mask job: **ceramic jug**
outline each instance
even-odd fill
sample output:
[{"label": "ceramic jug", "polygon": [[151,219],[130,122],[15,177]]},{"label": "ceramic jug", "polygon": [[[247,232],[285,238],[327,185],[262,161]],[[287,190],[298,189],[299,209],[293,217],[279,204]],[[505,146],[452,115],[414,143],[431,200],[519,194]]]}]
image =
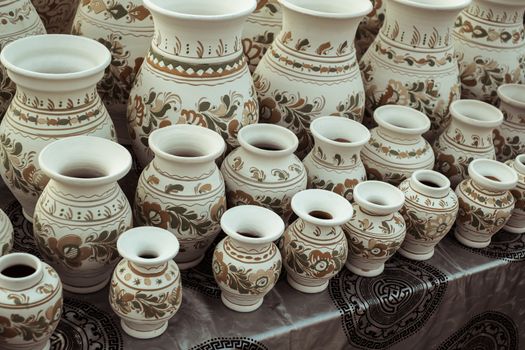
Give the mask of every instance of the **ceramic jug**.
[{"label": "ceramic jug", "polygon": [[517,84],[504,84],[499,87],[497,91],[500,102],[499,107],[504,116],[504,120],[500,127],[494,130],[493,139],[496,152],[497,160],[502,161],[510,160],[525,152],[525,85]]},{"label": "ceramic jug", "polygon": [[515,200],[515,207],[512,213],[512,216],[504,227],[504,230],[513,233],[521,234],[525,232],[525,154],[517,156],[515,160],[510,160],[506,162],[508,166],[515,170],[518,176],[518,184],[511,192]]},{"label": "ceramic jug", "polygon": [[73,20],[80,0],[31,0],[39,15],[46,29],[48,34],[69,34],[71,30]]}]

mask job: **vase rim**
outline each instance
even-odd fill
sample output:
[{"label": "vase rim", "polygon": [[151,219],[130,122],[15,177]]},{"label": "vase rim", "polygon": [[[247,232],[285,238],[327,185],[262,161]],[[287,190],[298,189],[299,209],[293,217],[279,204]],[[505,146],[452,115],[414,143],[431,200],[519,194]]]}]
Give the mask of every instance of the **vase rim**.
[{"label": "vase rim", "polygon": [[513,162],[515,168],[520,174],[524,174],[525,176],[525,154],[521,154],[516,157]]},{"label": "vase rim", "polygon": [[[232,0],[227,0],[234,5],[238,4],[245,5],[234,11],[231,11],[219,14],[207,13],[189,13],[180,11],[172,10],[165,6],[168,4],[176,7],[177,2],[172,0],[143,0],[144,6],[153,12],[156,12],[169,17],[186,20],[207,21],[221,21],[241,18],[247,16],[253,12],[257,5],[256,0],[244,0],[240,1]],[[194,1],[179,1],[179,3],[192,4],[199,6],[202,10],[203,5],[195,4],[198,1],[192,0]],[[219,3],[214,1],[213,1],[209,1],[210,5]]]},{"label": "vase rim", "polygon": [[469,164],[468,171],[469,176],[474,182],[479,184],[488,190],[493,191],[507,191],[513,189],[518,184],[518,176],[515,170],[503,163],[489,159],[475,159]]},{"label": "vase rim", "polygon": [[[310,125],[310,129],[314,137],[319,139],[326,143],[334,146],[347,148],[354,147],[358,147],[366,144],[370,138],[370,131],[365,126],[358,122],[349,118],[332,116],[323,116],[315,119]],[[332,137],[327,136],[325,130],[320,130],[327,125],[335,127],[329,131],[333,132],[335,136],[331,138]],[[350,128],[353,132],[357,129],[361,137],[355,141],[350,136]],[[351,141],[337,141],[337,139],[342,139],[348,137]],[[335,134],[340,133],[342,134],[335,135]]]},{"label": "vase rim", "polygon": [[374,112],[374,119],[379,126],[390,131],[407,135],[422,135],[430,129],[431,123],[428,117],[423,113],[411,107],[398,105],[385,105],[377,108]]},{"label": "vase rim", "polygon": [[[117,250],[122,257],[138,265],[145,266],[157,266],[163,264],[172,259],[178,254],[180,248],[180,244],[175,234],[167,230],[158,227],[148,226],[143,226],[130,229],[121,234],[117,241]],[[148,257],[143,257],[147,255]]]},{"label": "vase rim", "polygon": [[[497,108],[485,102],[471,99],[465,99],[463,100],[457,100],[451,103],[450,107],[450,111],[453,118],[471,126],[486,128],[494,128],[500,125],[504,119],[503,113]],[[475,113],[471,112],[475,109]]]},{"label": "vase rim", "polygon": [[[417,184],[418,189],[422,189],[426,194],[445,195],[449,192],[450,188],[450,180],[445,176],[437,171],[425,169],[421,169],[415,171],[412,175],[409,181],[413,183]],[[436,185],[437,186],[429,186],[428,181]]]},{"label": "vase rim", "polygon": [[[371,12],[373,8],[371,1],[367,0],[358,0],[360,7],[356,9],[356,1],[342,1],[345,3],[345,7],[348,7],[349,11],[341,11],[341,8],[337,11],[325,11],[318,9],[319,4],[325,5],[329,4],[333,5],[334,1],[326,2],[307,1],[309,8],[304,4],[298,4],[298,2],[304,2],[304,0],[277,0],[284,7],[296,12],[316,17],[336,19],[346,19],[357,18],[365,16]],[[311,8],[313,4],[317,8]],[[353,7],[353,11],[349,9]]]},{"label": "vase rim", "polygon": [[519,108],[525,109],[525,85],[519,84],[503,84],[498,87],[497,92],[498,96],[500,100],[513,106]]},{"label": "vase rim", "polygon": [[[291,205],[292,209],[297,216],[305,221],[313,224],[319,226],[329,227],[340,226],[348,222],[352,218],[353,212],[352,206],[346,198],[336,193],[321,189],[308,189],[296,193],[292,198]],[[315,213],[323,213],[325,217],[321,219],[320,215],[315,215]]]},{"label": "vase rim", "polygon": [[[6,288],[6,283],[10,283],[11,287],[9,289],[20,291],[31,288],[37,284],[42,277],[43,271],[43,263],[34,255],[26,253],[17,252],[15,253],[11,253],[0,257],[0,283]],[[8,268],[17,265],[21,265],[28,266],[34,269],[34,272],[28,275],[21,277],[11,277],[3,274],[3,271]]]},{"label": "vase rim", "polygon": [[353,194],[354,200],[357,205],[374,214],[383,215],[388,215],[399,211],[404,204],[405,198],[403,192],[396,187],[388,183],[380,181],[370,180],[359,183],[354,189]]},{"label": "vase rim", "polygon": [[[285,225],[281,217],[271,210],[266,208],[254,205],[242,205],[228,209],[222,216],[220,220],[220,224],[223,231],[230,237],[237,241],[248,244],[255,245],[270,243],[276,241],[284,233]],[[246,235],[250,232],[250,236]]]},{"label": "vase rim", "polygon": [[[238,133],[238,141],[241,147],[247,151],[265,157],[279,157],[291,155],[297,150],[299,142],[297,136],[290,130],[281,126],[272,124],[251,124],[241,128]],[[276,149],[265,149],[257,146],[257,144],[261,144],[274,147]]]},{"label": "vase rim", "polygon": [[465,8],[471,4],[472,0],[441,0],[437,1],[431,0],[390,0],[395,2],[412,7],[424,9],[435,10],[460,10]]}]

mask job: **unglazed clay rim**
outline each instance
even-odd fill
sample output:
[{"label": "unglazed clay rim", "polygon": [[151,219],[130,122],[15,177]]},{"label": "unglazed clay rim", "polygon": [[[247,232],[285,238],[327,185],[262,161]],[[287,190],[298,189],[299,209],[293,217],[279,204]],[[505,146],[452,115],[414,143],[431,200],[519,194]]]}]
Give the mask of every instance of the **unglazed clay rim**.
[{"label": "unglazed clay rim", "polygon": [[[429,119],[426,115],[419,111],[407,106],[395,105],[385,105],[376,109],[374,112],[373,118],[380,127],[400,134],[411,135],[421,135],[429,130],[431,126],[431,123]],[[385,119],[392,116],[393,113],[405,116],[411,116],[412,119],[408,122],[416,122],[421,124],[421,126],[405,127],[398,126]]]},{"label": "unglazed clay rim", "polygon": [[[353,208],[347,199],[333,192],[320,189],[308,189],[297,193],[292,197],[291,204],[292,209],[296,215],[305,221],[320,226],[325,226],[329,227],[340,226],[348,222],[352,218],[353,212]],[[310,215],[309,213],[316,210],[327,212],[332,216],[332,219],[321,219]],[[315,196],[315,203],[310,199]],[[336,208],[336,210],[330,209],[331,208]],[[338,214],[334,212],[338,210]]]},{"label": "unglazed clay rim", "polygon": [[[503,163],[489,159],[476,159],[469,164],[468,173],[472,180],[476,183],[478,183],[489,190],[496,191],[507,191],[513,189],[518,184],[518,176],[515,170]],[[483,173],[480,168],[482,165],[486,165],[490,167],[490,174]],[[488,178],[485,176],[493,176],[499,179],[501,181],[495,181]]]},{"label": "unglazed clay rim", "polygon": [[418,8],[438,10],[460,10],[465,8],[471,4],[471,0],[454,0],[448,2],[450,3],[454,3],[454,5],[441,5],[438,3],[436,4],[422,3],[417,0],[391,0],[398,3],[412,7]]},{"label": "unglazed clay rim", "polygon": [[[404,193],[396,187],[388,183],[380,181],[370,180],[359,183],[353,190],[353,195],[355,203],[361,207],[371,208],[374,213],[385,215],[397,212],[403,207],[405,199]],[[379,188],[380,189],[373,191],[378,193],[380,197],[386,198],[388,197],[383,195],[388,191],[391,194],[397,197],[397,203],[389,203],[382,205],[374,203],[365,198],[361,192],[368,187]]]},{"label": "unglazed clay rim", "polygon": [[[507,103],[512,106],[519,108],[525,109],[525,85],[519,84],[503,84],[498,87],[497,92],[498,96],[503,102]],[[523,100],[519,100],[512,97],[507,93],[506,94],[506,90],[510,90],[511,89],[517,89],[522,91],[520,91],[524,96]]]},{"label": "unglazed clay rim", "polygon": [[[299,143],[296,135],[288,129],[274,124],[250,124],[240,129],[238,133],[238,141],[241,147],[247,151],[256,154],[267,157],[279,157],[293,154],[297,149]],[[271,144],[282,146],[281,138],[277,136],[284,136],[288,137],[292,144],[287,147],[283,147],[279,150],[265,150],[252,145],[247,139],[248,133],[252,133],[265,136],[266,137],[265,141]]]},{"label": "unglazed clay rim", "polygon": [[[449,192],[450,188],[450,181],[447,177],[440,173],[432,170],[425,169],[421,169],[414,172],[411,177],[409,181],[413,181],[417,183],[417,185],[423,188],[427,194],[433,192],[440,195],[445,195]],[[428,186],[420,181],[431,181],[440,187],[436,187]]]},{"label": "unglazed clay rim", "polygon": [[[310,130],[314,137],[319,139],[328,144],[340,147],[355,148],[367,144],[371,136],[369,130],[365,126],[358,122],[351,119],[346,118],[342,117],[327,116],[316,118],[310,125]],[[358,128],[361,132],[367,136],[358,141],[342,142],[336,141],[327,137],[320,132],[317,127],[324,122],[329,123],[333,121],[341,122],[347,124],[349,128]]]},{"label": "unglazed clay rim", "polygon": [[[229,236],[238,241],[252,245],[263,244],[273,242],[280,238],[285,229],[285,225],[281,217],[271,210],[263,207],[252,205],[241,205],[228,209],[221,217],[220,222],[222,230]],[[248,213],[252,214],[254,211],[258,212],[258,217],[267,216],[267,222],[271,221],[277,223],[278,227],[275,232],[269,233],[263,232],[261,237],[249,237],[241,235],[237,231],[241,230],[235,229],[231,226],[231,222],[242,223],[243,220],[249,220],[249,216]]]},{"label": "unglazed clay rim", "polygon": [[[151,266],[160,265],[174,258],[178,253],[180,248],[180,244],[176,236],[169,231],[158,227],[148,226],[131,228],[120,235],[117,241],[117,250],[122,257],[134,263],[145,266]],[[157,244],[158,248],[164,246],[169,247],[164,254],[158,254],[158,256],[154,258],[143,258],[139,256],[139,252],[148,249],[144,249],[145,244],[146,246],[153,241],[153,245]],[[134,244],[128,244],[128,240]],[[131,254],[130,249],[134,250]]]},{"label": "unglazed clay rim", "polygon": [[348,12],[325,12],[311,9],[292,3],[293,0],[278,0],[281,5],[286,8],[293,11],[304,14],[316,17],[330,18],[335,19],[348,19],[361,17],[365,16],[371,12],[373,8],[372,4],[369,0],[361,1],[364,5],[368,5],[360,11]]},{"label": "unglazed clay rim", "polygon": [[[47,80],[73,80],[88,77],[104,71],[109,65],[112,59],[111,54],[107,48],[96,40],[80,36],[61,34],[47,34],[41,35],[31,36],[16,40],[8,44],[0,53],[0,61],[7,69],[22,76]],[[33,71],[20,67],[13,63],[7,56],[14,50],[16,51],[19,47],[30,46],[32,41],[40,41],[45,40],[57,43],[61,41],[67,40],[69,45],[91,45],[93,48],[93,56],[99,57],[99,55],[104,55],[103,61],[88,69],[70,73],[45,73]],[[64,43],[57,45],[55,49],[60,50]],[[79,52],[79,54],[84,54],[84,52]]]},{"label": "unglazed clay rim", "polygon": [[[477,127],[492,128],[499,126],[503,122],[504,118],[503,113],[497,108],[485,102],[469,99],[463,100],[457,100],[451,103],[450,107],[450,111],[453,118],[466,124]],[[498,117],[497,119],[489,120],[482,120],[473,118],[468,116],[464,113],[465,109],[469,109],[477,107],[481,109],[482,113],[497,115]],[[461,112],[458,110],[458,106],[462,106],[463,110]]]},{"label": "unglazed clay rim", "polygon": [[516,157],[514,161],[514,166],[519,173],[521,174],[525,174],[525,154],[521,154]]},{"label": "unglazed clay rim", "polygon": [[[43,273],[43,265],[41,261],[36,256],[26,253],[15,252],[17,253],[11,253],[0,257],[0,281],[4,287],[6,282],[14,284],[23,284],[30,283],[31,285],[21,289],[13,289],[18,291],[23,290],[30,288],[40,281],[38,276],[41,276]],[[16,265],[26,265],[31,267],[36,270],[30,275],[18,278],[14,277],[10,277],[3,274],[1,272],[5,269],[11,266],[15,266]],[[16,260],[20,262],[9,263],[11,260]]]},{"label": "unglazed clay rim", "polygon": [[[210,21],[218,21],[241,18],[250,14],[254,11],[257,5],[256,0],[243,0],[238,3],[245,3],[246,7],[236,12],[226,13],[218,15],[217,14],[211,15],[203,15],[186,13],[169,10],[156,3],[156,0],[143,0],[144,6],[150,10],[169,17],[187,20]],[[210,1],[210,5],[213,3]]]}]

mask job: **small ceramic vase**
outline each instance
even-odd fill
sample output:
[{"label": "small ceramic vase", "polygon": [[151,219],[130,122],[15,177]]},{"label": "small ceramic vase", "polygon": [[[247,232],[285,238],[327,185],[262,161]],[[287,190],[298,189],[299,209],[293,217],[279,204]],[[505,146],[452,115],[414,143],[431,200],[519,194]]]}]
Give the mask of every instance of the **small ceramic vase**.
[{"label": "small ceramic vase", "polygon": [[355,42],[357,58],[359,61],[361,58],[368,49],[375,39],[379,32],[382,26],[385,19],[385,0],[371,0],[373,6],[373,10],[366,16],[364,18],[359,25],[356,36]]},{"label": "small ceramic vase", "polygon": [[345,224],[351,219],[353,212],[351,204],[343,197],[332,192],[319,189],[309,189],[295,195],[292,200],[292,207],[298,218],[286,230],[280,245],[284,266],[287,272],[287,280],[291,287],[304,293],[318,293],[324,291],[328,286],[329,280],[338,274],[344,266],[348,253],[348,244],[341,225]]},{"label": "small ceramic vase", "polygon": [[310,129],[315,141],[314,148],[303,161],[308,175],[308,188],[329,190],[351,200],[353,189],[358,183],[367,180],[366,171],[360,156],[360,151],[370,138],[370,133],[366,127],[355,121],[346,118],[336,117],[322,117],[313,121]]},{"label": "small ceramic vase", "polygon": [[[0,1],[0,23],[1,27],[0,34],[0,52],[9,42],[28,36],[46,34],[45,28],[30,0],[18,0],[16,1]],[[0,62],[0,119],[2,118],[15,94],[16,88],[15,84],[9,78],[5,68]]]},{"label": "small ceramic vase", "polygon": [[418,170],[412,174],[411,178],[406,180],[400,184],[399,188],[405,196],[405,203],[401,211],[407,227],[406,236],[399,251],[400,254],[409,259],[420,261],[430,259],[434,254],[434,248],[451,229],[456,219],[459,207],[457,196],[450,187],[450,182],[443,174],[430,170]]},{"label": "small ceramic vase", "polygon": [[504,117],[500,110],[484,102],[473,100],[461,100],[453,102],[450,108],[452,117],[450,124],[434,143],[434,152],[436,156],[435,169],[445,175],[450,180],[452,188],[455,188],[461,181],[467,177],[467,170],[470,162],[475,159],[495,159],[496,155],[492,137],[493,130],[502,124]]},{"label": "small ceramic vase", "polygon": [[517,84],[504,84],[499,87],[497,91],[500,99],[500,109],[503,113],[505,119],[500,127],[494,130],[493,139],[496,152],[497,160],[502,161],[510,160],[515,158],[519,155],[525,153],[525,85]]},{"label": "small ceramic vase", "polygon": [[145,166],[153,156],[148,147],[148,136],[156,129],[173,124],[194,124],[206,127],[219,133],[227,143],[229,150],[237,146],[237,132],[246,125],[257,123],[259,113],[256,93],[242,45],[242,30],[245,20],[256,7],[256,0],[201,0],[197,1],[179,0],[142,0],[153,16],[155,30],[151,47],[134,82],[129,101],[127,115],[131,144],[141,166]]},{"label": "small ceramic vase", "polygon": [[282,13],[281,6],[277,0],[257,0],[257,6],[253,13],[248,17],[244,26],[243,37],[242,41],[244,53],[248,60],[248,64],[251,72],[254,72],[258,64],[278,34],[281,30],[282,22]]},{"label": "small ceramic vase", "polygon": [[72,26],[72,22],[79,2],[81,0],[31,0],[45,26],[48,34],[69,34]]},{"label": "small ceramic vase", "polygon": [[14,231],[13,226],[9,218],[4,211],[0,210],[0,256],[5,255],[10,252],[13,246],[14,242]]},{"label": "small ceramic vase", "polygon": [[430,127],[430,121],[424,114],[414,109],[404,106],[388,105],[377,108],[374,113],[374,119],[379,126],[371,130],[371,136],[368,142],[361,151],[361,156],[367,172],[368,179],[388,182],[396,186],[406,179],[410,177],[413,172],[420,169],[432,169],[434,165],[434,153],[431,146],[422,136]]},{"label": "small ceramic vase", "polygon": [[504,227],[504,230],[512,233],[516,233],[520,234],[525,233],[525,154],[516,157],[516,159],[507,161],[506,164],[517,172],[518,178],[518,184],[511,192],[515,200],[515,207],[512,213],[512,216]]},{"label": "small ceramic vase", "polygon": [[0,320],[1,324],[0,331],[0,350],[50,350],[50,338],[57,326],[61,318],[63,301],[61,281],[56,271],[48,265],[42,262],[35,256],[25,253],[13,253],[0,257]]},{"label": "small ceramic vase", "polygon": [[181,247],[180,252],[175,260],[181,269],[191,268],[199,264],[205,253],[220,231],[220,219],[226,208],[225,185],[215,161],[224,151],[225,143],[220,135],[208,129],[193,125],[174,125],[153,131],[149,140],[150,148],[155,154],[155,158],[143,171],[140,177],[136,193],[134,205],[135,220],[138,225],[159,227],[169,230],[177,237]]},{"label": "small ceramic vase", "polygon": [[497,99],[497,89],[501,84],[510,83],[519,83],[522,79],[523,73],[522,68],[525,63],[525,32],[523,24],[524,20],[525,2],[518,0],[473,0],[470,6],[457,17],[453,34],[455,41],[456,55],[459,63],[462,86],[462,98],[479,100],[496,105]]},{"label": "small ceramic vase", "polygon": [[327,7],[313,1],[295,0],[280,0],[283,12],[283,28],[259,64],[254,74],[254,79],[261,111],[260,117],[263,122],[276,124],[286,127],[295,133],[299,140],[298,156],[303,159],[313,147],[313,140],[309,131],[310,123],[316,118],[329,115],[344,116],[358,121],[362,121],[364,106],[364,90],[361,76],[356,58],[354,39],[358,25],[362,18],[372,10],[372,5],[369,0],[344,0],[332,2]]},{"label": "small ceramic vase", "polygon": [[354,190],[354,213],[351,221],[343,227],[348,240],[349,248],[349,254],[345,265],[352,272],[363,277],[372,277],[380,275],[384,270],[385,262],[400,248],[406,233],[406,224],[399,210],[403,207],[405,199],[403,193],[397,188],[387,183],[376,181],[368,181],[358,184]]},{"label": "small ceramic vase", "polygon": [[221,290],[221,299],[225,306],[235,311],[242,312],[252,312],[262,305],[264,296],[274,287],[280,275],[282,264],[281,255],[277,247],[273,242],[280,238],[284,230],[284,224],[281,218],[270,210],[257,206],[247,205],[230,209],[221,217],[221,226],[227,237],[219,242],[214,251],[212,265],[214,277]]},{"label": "small ceramic vase", "polygon": [[515,188],[518,182],[517,172],[505,164],[493,160],[483,159],[476,159],[470,163],[468,170],[469,178],[462,181],[455,190],[459,201],[459,212],[455,230],[455,236],[460,243],[471,248],[484,248],[491,244],[491,237],[503,228],[511,217],[515,204],[515,199],[510,191]]},{"label": "small ceramic vase", "polygon": [[229,154],[222,164],[221,171],[226,184],[228,207],[246,204],[263,206],[275,212],[287,223],[292,213],[291,200],[294,195],[307,188],[307,173],[304,166],[294,153],[298,145],[297,137],[291,131],[277,125],[258,124],[245,127],[239,132],[238,137],[241,146]]},{"label": "small ceramic vase", "polygon": [[142,227],[129,230],[122,234],[117,242],[118,252],[123,258],[118,264],[114,271],[109,292],[109,303],[113,310],[121,319],[122,329],[130,336],[141,339],[149,339],[161,335],[168,328],[168,322],[176,313],[180,307],[182,299],[182,287],[179,269],[173,259],[179,251],[179,244],[176,237],[171,233],[163,229],[152,227]]},{"label": "small ceramic vase", "polygon": [[23,207],[24,217],[31,222],[36,201],[47,183],[48,179],[41,170],[37,161],[39,153],[45,146],[56,140],[76,135],[90,135],[116,140],[115,130],[110,117],[97,93],[96,84],[100,79],[111,58],[107,49],[102,45],[90,39],[66,35],[51,35],[27,37],[13,42],[0,53],[1,61],[7,69],[9,76],[17,85],[16,94],[0,126],[0,173],[6,185]]},{"label": "small ceramic vase", "polygon": [[131,155],[123,146],[106,139],[87,136],[77,136],[56,141],[43,149],[39,157],[39,163],[43,172],[51,178],[36,205],[33,228],[36,244],[44,259],[59,272],[65,289],[71,292],[83,294],[95,292],[105,287],[119,258],[116,243],[120,234],[132,227],[132,214],[129,202],[117,183],[131,168]]}]

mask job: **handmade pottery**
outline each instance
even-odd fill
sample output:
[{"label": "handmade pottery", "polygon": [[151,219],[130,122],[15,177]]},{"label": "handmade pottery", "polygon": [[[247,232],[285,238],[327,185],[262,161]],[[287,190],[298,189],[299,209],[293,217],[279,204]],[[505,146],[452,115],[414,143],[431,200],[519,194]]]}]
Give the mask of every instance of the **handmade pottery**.
[{"label": "handmade pottery", "polygon": [[131,166],[131,155],[123,146],[106,139],[88,136],[78,136],[59,140],[45,147],[40,153],[38,161],[42,170],[50,179],[36,205],[33,228],[36,244],[45,261],[55,268],[60,275],[65,289],[71,292],[85,294],[97,291],[105,287],[119,258],[116,243],[120,234],[132,227],[132,214],[130,204],[117,182],[128,172]]},{"label": "handmade pottery", "polygon": [[111,58],[107,49],[102,45],[90,39],[66,35],[33,36],[17,40],[6,47],[0,54],[1,61],[7,69],[9,76],[17,85],[16,94],[0,126],[0,173],[6,185],[23,207],[24,216],[31,221],[36,202],[48,180],[40,168],[37,161],[39,153],[44,147],[55,140],[78,135],[91,135],[116,140],[115,130],[112,122],[96,91],[96,84],[100,79]]},{"label": "handmade pottery", "polygon": [[407,258],[420,261],[430,259],[434,253],[434,248],[439,242],[451,229],[456,219],[459,207],[457,196],[451,188],[449,180],[443,175],[431,170],[419,170],[413,173],[411,177],[400,184],[399,188],[405,196],[405,202],[401,211],[407,227],[405,239],[402,244],[399,253]]},{"label": "handmade pottery", "polygon": [[[0,1],[0,23],[1,27],[0,34],[0,52],[9,42],[28,36],[46,34],[44,26],[30,0],[18,0],[16,1]],[[0,120],[8,107],[16,91],[16,86],[9,78],[6,70],[4,66],[0,63]]]},{"label": "handmade pottery", "polygon": [[25,253],[13,253],[0,257],[0,317],[2,324],[0,331],[0,350],[50,350],[50,343],[49,339],[60,321],[63,303],[62,286],[58,274],[48,265],[42,262],[35,256]]},{"label": "handmade pottery", "polygon": [[367,99],[366,104],[367,113],[370,117],[377,107],[388,104],[406,105],[415,108],[428,116],[431,122],[431,132],[425,136],[430,140],[434,139],[448,123],[450,103],[460,98],[460,86],[457,63],[454,54],[453,39],[451,35],[454,20],[459,12],[469,4],[471,0],[444,0],[432,2],[427,0],[390,0],[385,3],[385,23],[371,46],[360,61],[360,66],[363,77]]},{"label": "handmade pottery", "polygon": [[470,162],[475,159],[495,159],[496,155],[492,137],[493,130],[502,124],[503,120],[503,115],[500,110],[484,102],[473,100],[460,100],[452,103],[450,109],[452,117],[450,124],[435,142],[433,147],[436,158],[435,169],[445,175],[450,180],[452,188],[456,188],[457,184],[467,177],[467,170]]},{"label": "handmade pottery", "polygon": [[464,10],[456,19],[453,35],[455,39],[455,47],[460,69],[460,76],[462,84],[462,97],[484,101],[495,105],[497,101],[497,89],[501,84],[510,83],[519,83],[522,79],[525,62],[525,33],[523,23],[524,19],[525,3],[519,0],[473,0],[470,6]]},{"label": "handmade pottery", "polygon": [[504,118],[503,124],[498,128],[494,130],[493,139],[496,152],[497,160],[502,161],[513,159],[517,156],[525,152],[525,85],[517,84],[503,84],[497,90],[500,101],[499,109],[503,112]]},{"label": "handmade pottery", "polygon": [[369,0],[341,0],[323,4],[304,0],[280,0],[283,12],[283,28],[259,64],[254,74],[254,79],[261,111],[260,117],[263,122],[281,125],[293,131],[299,139],[298,155],[302,158],[308,154],[314,145],[309,129],[311,121],[318,117],[330,115],[342,116],[359,121],[362,121],[364,102],[364,89],[356,58],[354,39],[360,20],[373,9]]},{"label": "handmade pottery", "polygon": [[109,292],[109,303],[113,310],[121,319],[122,329],[130,336],[141,339],[149,339],[161,335],[168,328],[168,322],[176,313],[181,305],[182,297],[182,290],[180,273],[177,265],[173,260],[179,250],[179,244],[176,237],[171,233],[163,229],[152,227],[141,227],[129,230],[122,234],[117,242],[118,252],[123,258],[118,264],[114,271]]},{"label": "handmade pottery", "polygon": [[518,176],[518,184],[511,192],[515,200],[515,207],[512,213],[512,216],[504,227],[504,230],[513,233],[525,233],[525,155],[518,155],[515,160],[510,160],[506,162],[508,166],[515,170]]},{"label": "handmade pottery", "polygon": [[324,291],[328,286],[329,280],[340,272],[345,262],[348,252],[348,244],[341,225],[345,224],[351,219],[353,212],[351,204],[343,197],[332,192],[319,189],[309,189],[295,195],[292,200],[292,207],[298,218],[286,229],[283,239],[280,243],[280,247],[284,266],[287,272],[288,283],[296,290],[306,293],[316,293]]},{"label": "handmade pottery", "polygon": [[257,206],[247,205],[230,209],[221,217],[221,226],[227,237],[220,241],[214,251],[212,265],[214,277],[221,290],[221,298],[224,305],[232,310],[240,312],[247,312],[254,311],[262,305],[264,296],[274,287],[280,275],[282,264],[281,255],[277,247],[273,242],[280,238],[284,230],[284,224],[281,218],[270,210]]},{"label": "handmade pottery", "polygon": [[383,24],[385,17],[385,0],[369,0],[373,3],[373,8],[371,12],[366,16],[364,18],[359,25],[356,36],[355,41],[357,59],[360,60],[361,58],[368,49],[372,43],[379,32]]},{"label": "handmade pottery", "polygon": [[46,29],[48,34],[69,34],[72,26],[72,22],[79,2],[81,0],[31,0],[39,15]]},{"label": "handmade pottery", "polygon": [[431,146],[422,136],[430,127],[430,121],[424,114],[414,109],[404,106],[388,105],[377,108],[374,113],[374,119],[379,126],[371,130],[371,137],[360,153],[369,179],[388,182],[396,186],[406,179],[410,177],[413,172],[420,169],[432,169],[434,165],[434,153]]},{"label": "handmade pottery", "polygon": [[303,161],[308,175],[308,188],[329,190],[351,200],[353,189],[358,183],[367,180],[366,171],[360,156],[360,151],[370,138],[370,133],[366,127],[355,121],[346,118],[336,117],[322,117],[313,121],[310,129],[315,142],[313,149]]},{"label": "handmade pottery", "polygon": [[151,150],[155,153],[155,158],[143,171],[140,177],[136,193],[134,205],[135,220],[138,225],[155,226],[169,230],[176,236],[181,246],[180,251],[175,260],[182,270],[198,265],[205,253],[220,231],[220,219],[226,208],[225,185],[215,161],[225,149],[225,143],[219,134],[208,129],[193,125],[174,125],[154,131],[150,136],[149,142]]},{"label": "handmade pottery", "polygon": [[13,246],[14,242],[14,230],[11,222],[9,218],[4,211],[0,210],[0,256],[5,255],[10,252]]},{"label": "handmade pottery", "polygon": [[214,0],[171,0],[144,0],[144,4],[152,13],[155,29],[152,45],[136,78],[129,99],[127,116],[132,146],[141,166],[145,166],[153,156],[148,147],[148,136],[156,129],[173,124],[195,124],[209,128],[219,133],[226,141],[229,149],[238,146],[237,133],[243,126],[258,122],[258,106],[254,86],[241,43],[243,23],[256,6],[256,0],[225,0],[218,2]]},{"label": "handmade pottery", "polygon": [[282,17],[282,13],[281,6],[277,0],[257,0],[257,6],[253,13],[248,17],[244,26],[242,42],[244,54],[247,58],[250,71],[254,72],[259,62],[281,29]]},{"label": "handmade pottery", "polygon": [[304,166],[294,153],[298,145],[297,137],[291,131],[277,125],[257,124],[245,127],[239,132],[238,136],[240,147],[231,152],[222,164],[221,171],[225,181],[227,193],[228,207],[249,204],[263,206],[275,212],[287,223],[292,213],[291,200],[294,195],[307,188],[307,173]]},{"label": "handmade pottery", "polygon": [[371,277],[380,275],[384,270],[384,263],[400,248],[406,233],[406,223],[399,211],[405,202],[404,194],[397,188],[387,183],[376,181],[367,181],[357,185],[354,191],[354,213],[352,219],[343,227],[348,240],[349,248],[349,254],[345,265],[352,272],[363,277]]},{"label": "handmade pottery", "polygon": [[464,245],[473,248],[483,248],[490,245],[492,236],[502,229],[510,218],[515,206],[515,200],[510,191],[515,188],[518,182],[517,172],[505,164],[493,160],[483,159],[476,159],[469,164],[468,170],[469,178],[462,181],[455,190],[459,201],[459,212],[454,233],[457,240]]}]

